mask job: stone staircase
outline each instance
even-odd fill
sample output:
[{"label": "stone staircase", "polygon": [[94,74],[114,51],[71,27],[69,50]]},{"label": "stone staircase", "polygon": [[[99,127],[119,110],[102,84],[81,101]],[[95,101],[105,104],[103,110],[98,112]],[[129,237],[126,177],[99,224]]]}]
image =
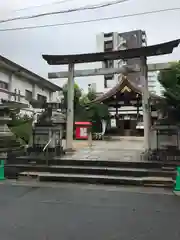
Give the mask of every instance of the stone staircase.
[{"label": "stone staircase", "polygon": [[21,179],[21,178],[36,179],[39,181],[45,181],[52,182],[50,181],[63,182],[85,183],[94,184],[105,184],[120,185],[139,186],[160,187],[173,188],[176,171],[175,171],[177,163],[148,162],[146,161],[132,161],[129,159],[128,161],[110,160],[77,159],[73,159],[66,157],[66,159],[60,159],[56,158],[47,160],[48,159],[38,159],[35,157],[24,157],[15,158],[14,161],[8,163],[7,168],[12,169],[16,169],[18,173],[18,178]]}]

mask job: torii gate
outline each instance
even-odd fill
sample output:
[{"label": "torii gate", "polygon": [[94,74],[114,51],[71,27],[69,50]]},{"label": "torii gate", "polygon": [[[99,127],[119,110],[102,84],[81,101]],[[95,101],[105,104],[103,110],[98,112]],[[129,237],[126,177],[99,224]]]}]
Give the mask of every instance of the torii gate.
[{"label": "torii gate", "polygon": [[[142,75],[143,91],[143,109],[144,131],[144,146],[146,150],[150,150],[150,117],[148,83],[147,76],[148,70],[147,61],[147,57],[168,54],[172,53],[174,48],[178,46],[180,42],[180,38],[176,40],[172,41],[150,46],[145,46],[145,47],[123,50],[108,52],[88,53],[84,54],[64,55],[43,55],[43,59],[46,60],[49,65],[68,65],[69,69],[68,70],[68,105],[67,114],[66,137],[66,149],[72,149],[73,137],[73,127],[74,111],[73,107],[74,95],[74,65],[79,63],[98,62],[102,62],[106,60],[130,59],[135,58],[141,58],[141,66],[140,70]],[[127,66],[119,70],[115,69],[114,70],[110,69],[108,70],[112,73],[123,73],[131,71],[137,71],[137,69],[130,68]],[[48,75],[54,74],[58,79],[59,73],[52,73]]]}]

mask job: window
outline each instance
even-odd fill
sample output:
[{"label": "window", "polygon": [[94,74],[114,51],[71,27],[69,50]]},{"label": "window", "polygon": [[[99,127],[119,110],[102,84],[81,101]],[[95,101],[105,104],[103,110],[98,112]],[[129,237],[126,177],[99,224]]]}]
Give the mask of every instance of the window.
[{"label": "window", "polygon": [[104,51],[112,51],[113,49],[113,42],[111,41],[105,41],[104,44]]},{"label": "window", "polygon": [[0,82],[0,88],[5,89],[9,90],[8,89],[8,83],[1,81]]},{"label": "window", "polygon": [[104,62],[105,68],[113,68],[114,66],[114,61],[112,60],[107,60],[105,61]]},{"label": "window", "polygon": [[37,94],[37,100],[41,102],[47,102],[47,97],[39,94]]},{"label": "window", "polygon": [[21,93],[19,89],[18,91],[18,99],[19,103],[21,99]]},{"label": "window", "polygon": [[115,75],[112,74],[107,74],[109,75],[105,75],[104,78],[104,88],[107,88],[108,86],[108,82],[109,80],[113,80],[113,76]]},{"label": "window", "polygon": [[107,88],[107,84],[108,86],[107,81],[105,78],[104,83],[104,88]]},{"label": "window", "polygon": [[14,92],[14,99],[16,102],[17,96],[17,89],[15,89]]},{"label": "window", "polygon": [[111,32],[109,33],[104,33],[104,38],[112,37],[113,35],[113,33]]},{"label": "window", "polygon": [[32,99],[32,92],[28,90],[25,90],[25,99],[29,101],[33,100]]},{"label": "window", "polygon": [[108,74],[104,76],[104,79],[107,80],[112,80],[114,75],[112,74]]}]

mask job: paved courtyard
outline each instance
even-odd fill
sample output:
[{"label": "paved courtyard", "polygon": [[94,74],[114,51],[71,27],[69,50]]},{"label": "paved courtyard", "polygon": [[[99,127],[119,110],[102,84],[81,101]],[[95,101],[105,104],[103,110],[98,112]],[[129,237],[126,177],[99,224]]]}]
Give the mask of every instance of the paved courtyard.
[{"label": "paved courtyard", "polygon": [[65,159],[69,158],[76,159],[80,159],[84,160],[88,159],[95,160],[108,160],[129,161],[139,161],[141,158],[141,154],[143,151],[143,145],[144,141],[142,137],[120,137],[114,139],[110,141],[93,141],[92,143],[92,147],[88,146],[88,141],[74,141],[73,144],[75,150],[76,148],[76,152],[72,154],[68,154],[63,158]]},{"label": "paved courtyard", "polygon": [[170,194],[159,193],[151,191],[149,192],[134,191],[130,189],[122,190],[118,188],[104,187],[98,187],[75,185],[64,185],[58,187],[25,186],[0,185],[0,211],[1,215],[0,222],[0,236],[2,240],[60,240],[90,240],[94,239],[103,240],[157,240],[161,239],[166,240],[179,240],[180,236],[180,198]]}]

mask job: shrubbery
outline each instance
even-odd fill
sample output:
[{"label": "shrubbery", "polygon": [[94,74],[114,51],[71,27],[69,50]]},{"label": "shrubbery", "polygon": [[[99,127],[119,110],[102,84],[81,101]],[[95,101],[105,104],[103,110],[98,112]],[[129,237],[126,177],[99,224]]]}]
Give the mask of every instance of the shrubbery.
[{"label": "shrubbery", "polygon": [[22,143],[22,145],[28,144],[30,139],[32,135],[32,121],[33,121],[32,117],[30,117],[26,115],[22,116],[18,114],[14,113],[12,113],[11,116],[12,120],[10,121],[8,125],[10,129],[21,143]]}]

